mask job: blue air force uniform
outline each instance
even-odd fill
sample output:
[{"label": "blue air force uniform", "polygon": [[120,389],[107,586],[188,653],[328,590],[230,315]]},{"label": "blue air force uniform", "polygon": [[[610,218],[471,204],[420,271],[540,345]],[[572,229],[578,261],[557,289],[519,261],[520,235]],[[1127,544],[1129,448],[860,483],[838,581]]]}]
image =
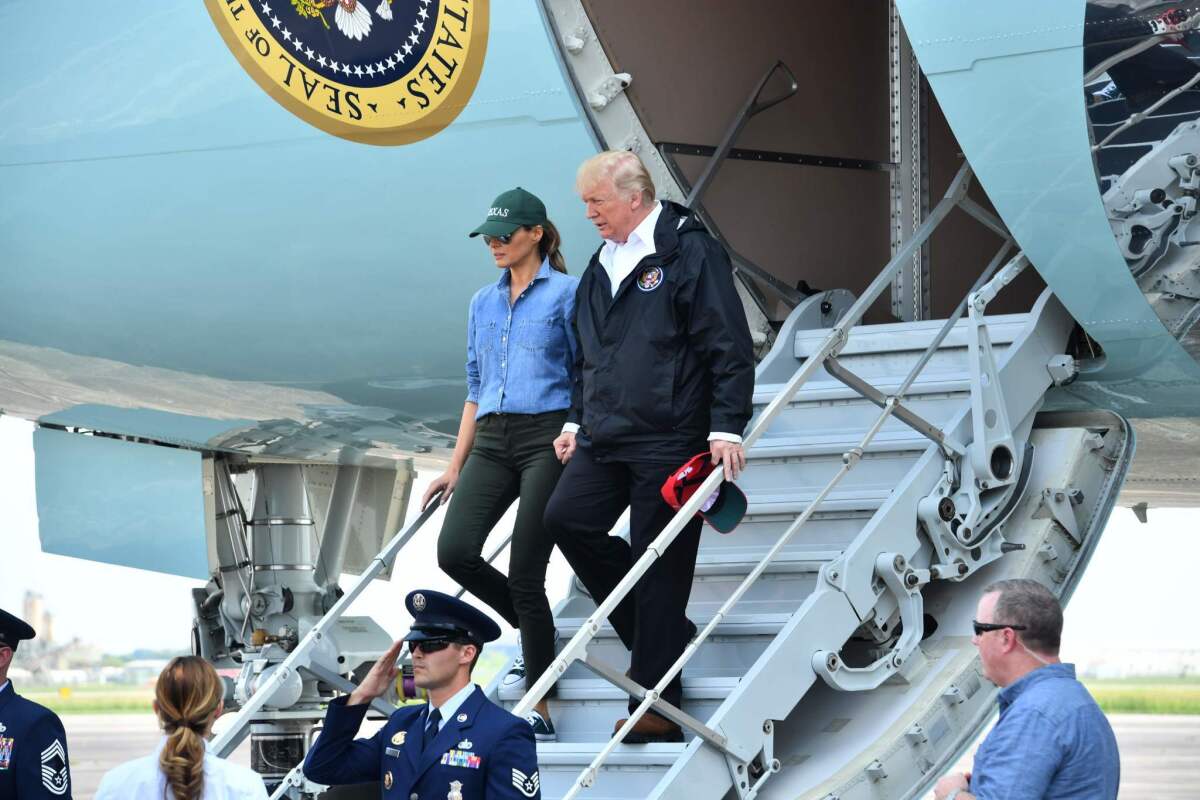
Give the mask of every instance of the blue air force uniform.
[{"label": "blue air force uniform", "polygon": [[[71,800],[69,763],[65,731],[57,715],[47,708],[17,695],[11,682],[0,678],[0,800]],[[18,618],[0,609],[0,647],[15,650],[19,641],[35,637],[34,629]]]},{"label": "blue air force uniform", "polygon": [[[429,705],[402,707],[393,713],[384,727],[369,739],[353,739],[370,705],[346,706],[347,696],[330,703],[321,733],[305,760],[303,772],[309,780],[330,785],[379,781],[383,798],[402,800],[541,800],[535,737],[529,724],[490,701],[479,687],[470,684],[436,710]],[[409,593],[406,603],[415,620],[406,642],[458,637],[480,643],[496,639],[500,630],[490,618],[460,600],[437,592],[422,590]],[[436,733],[429,729],[430,717],[435,713]]]}]

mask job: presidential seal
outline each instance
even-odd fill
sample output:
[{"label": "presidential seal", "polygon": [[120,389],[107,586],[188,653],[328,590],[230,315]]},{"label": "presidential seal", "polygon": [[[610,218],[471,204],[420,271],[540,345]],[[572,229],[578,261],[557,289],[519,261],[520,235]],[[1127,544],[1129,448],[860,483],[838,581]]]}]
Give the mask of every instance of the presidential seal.
[{"label": "presidential seal", "polygon": [[641,272],[637,278],[637,284],[639,289],[646,292],[652,291],[658,287],[662,281],[663,277],[663,270],[659,267],[648,267]]},{"label": "presidential seal", "polygon": [[205,0],[206,6],[227,45],[253,79],[280,104],[310,124],[339,137],[377,145],[405,144],[432,136],[451,123],[466,105],[478,81],[487,46],[489,0]]}]

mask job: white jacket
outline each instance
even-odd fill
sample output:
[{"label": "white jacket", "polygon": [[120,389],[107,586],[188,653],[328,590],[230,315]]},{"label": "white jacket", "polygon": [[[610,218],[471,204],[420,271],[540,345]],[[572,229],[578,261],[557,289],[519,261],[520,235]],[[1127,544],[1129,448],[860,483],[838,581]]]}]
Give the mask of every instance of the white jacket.
[{"label": "white jacket", "polygon": [[[93,800],[161,800],[165,797],[173,800],[174,794],[168,791],[166,778],[159,766],[159,755],[165,742],[165,736],[154,754],[123,763],[105,774]],[[261,777],[251,770],[206,752],[203,767],[204,775],[202,800],[265,800],[268,796]]]}]

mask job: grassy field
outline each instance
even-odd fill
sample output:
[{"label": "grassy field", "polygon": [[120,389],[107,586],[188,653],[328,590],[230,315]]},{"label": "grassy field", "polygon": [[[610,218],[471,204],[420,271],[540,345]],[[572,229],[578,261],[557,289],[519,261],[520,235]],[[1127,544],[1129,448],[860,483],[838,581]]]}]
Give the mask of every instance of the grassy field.
[{"label": "grassy field", "polygon": [[[1105,713],[1171,714],[1200,715],[1200,678],[1169,679],[1161,678],[1131,678],[1116,680],[1085,679],[1084,683]],[[70,687],[69,692],[50,687],[32,687],[22,690],[23,695],[61,714],[82,713],[90,714],[113,713],[151,713],[152,686],[136,687],[97,685]],[[489,664],[481,662],[476,672],[476,682],[485,685],[504,660],[498,659]]]},{"label": "grassy field", "polygon": [[59,714],[95,714],[152,713],[153,688],[149,686],[85,685],[59,688],[51,687],[39,687],[21,688],[21,694],[31,700],[47,707]]},{"label": "grassy field", "polygon": [[1085,684],[1102,709],[1107,713],[1173,714],[1200,715],[1200,678],[1167,679],[1163,678],[1131,678],[1116,680],[1084,680]]}]

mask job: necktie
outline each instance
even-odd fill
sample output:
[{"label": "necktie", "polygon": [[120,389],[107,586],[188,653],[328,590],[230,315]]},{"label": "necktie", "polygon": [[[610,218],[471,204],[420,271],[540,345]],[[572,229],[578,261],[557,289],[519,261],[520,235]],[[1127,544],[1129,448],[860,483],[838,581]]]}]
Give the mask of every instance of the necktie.
[{"label": "necktie", "polygon": [[428,749],[437,734],[441,716],[439,709],[432,709],[429,715],[427,724],[424,731],[422,751]]}]

